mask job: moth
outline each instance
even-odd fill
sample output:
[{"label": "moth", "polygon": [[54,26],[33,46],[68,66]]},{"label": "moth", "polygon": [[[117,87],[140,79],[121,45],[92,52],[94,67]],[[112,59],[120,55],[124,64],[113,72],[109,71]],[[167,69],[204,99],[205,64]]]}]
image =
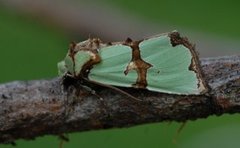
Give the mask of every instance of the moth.
[{"label": "moth", "polygon": [[128,37],[125,42],[105,43],[97,38],[91,38],[78,44],[72,43],[64,60],[58,63],[58,71],[61,76],[67,75],[76,79],[86,79],[91,82],[95,82],[99,84],[109,85],[119,87],[132,87],[138,89],[145,89],[152,91],[170,94],[185,95],[198,95],[206,93],[208,89],[207,85],[204,80],[200,65],[199,59],[193,45],[189,43],[187,39],[180,37],[179,33],[175,31],[151,37],[138,41],[134,41]]}]

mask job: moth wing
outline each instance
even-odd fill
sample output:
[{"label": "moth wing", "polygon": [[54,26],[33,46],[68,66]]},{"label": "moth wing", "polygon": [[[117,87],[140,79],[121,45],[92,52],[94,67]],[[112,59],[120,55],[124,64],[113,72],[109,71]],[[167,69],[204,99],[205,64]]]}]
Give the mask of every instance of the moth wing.
[{"label": "moth wing", "polygon": [[84,64],[86,64],[91,58],[91,56],[89,52],[83,51],[78,51],[74,56],[75,63],[74,68],[75,75],[78,76],[80,73]]},{"label": "moth wing", "polygon": [[70,74],[74,75],[74,66],[73,59],[68,55],[70,54],[67,54],[64,60],[65,66],[69,73],[72,73]]},{"label": "moth wing", "polygon": [[170,39],[167,35],[161,36],[142,41],[139,45],[141,52],[141,56],[143,60],[153,65],[148,69],[147,74],[147,89],[154,91],[167,93],[172,94],[200,94],[201,92],[198,86],[199,81],[197,75],[195,71],[190,70],[190,66],[193,58],[191,50],[182,45],[178,45],[174,47],[172,45]]},{"label": "moth wing", "polygon": [[60,61],[60,63],[59,61],[57,65],[58,69],[58,73],[61,77],[62,76],[68,71],[65,65],[65,61]]},{"label": "moth wing", "polygon": [[101,58],[101,62],[95,65],[94,65],[89,74],[88,77],[90,80],[99,82],[104,84],[111,85],[127,87],[132,87],[132,83],[133,84],[136,82],[137,74],[134,70],[128,73],[128,75],[123,74],[125,69],[126,69],[127,65],[130,61],[132,56],[132,49],[128,46],[117,44],[119,45],[115,45],[106,47],[100,49],[99,54]]}]

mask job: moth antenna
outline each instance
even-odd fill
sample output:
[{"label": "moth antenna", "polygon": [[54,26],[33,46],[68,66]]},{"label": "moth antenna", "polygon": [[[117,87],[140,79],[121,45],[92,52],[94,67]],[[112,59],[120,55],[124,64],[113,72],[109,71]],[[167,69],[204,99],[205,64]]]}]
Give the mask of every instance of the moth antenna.
[{"label": "moth antenna", "polygon": [[131,98],[137,101],[143,101],[139,99],[124,91],[116,87],[110,85],[106,85],[95,81],[88,80],[87,78],[82,78],[88,82],[98,85],[112,89],[121,93],[129,97],[130,98]]}]

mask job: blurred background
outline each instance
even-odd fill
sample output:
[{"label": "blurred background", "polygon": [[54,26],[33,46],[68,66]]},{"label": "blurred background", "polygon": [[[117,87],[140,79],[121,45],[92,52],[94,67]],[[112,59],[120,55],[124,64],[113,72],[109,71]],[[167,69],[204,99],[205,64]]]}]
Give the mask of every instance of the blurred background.
[{"label": "blurred background", "polygon": [[[57,76],[56,63],[62,59],[66,53],[70,41],[81,41],[90,37],[98,37],[107,42],[124,40],[128,37],[135,39],[141,39],[145,37],[174,30],[178,30],[183,36],[187,36],[192,43],[195,43],[201,57],[208,57],[240,54],[240,19],[238,18],[240,13],[240,1],[232,0],[225,1],[209,0],[194,1],[188,0],[176,1],[178,0],[165,1],[161,0],[157,1],[151,0],[146,1],[132,0],[117,0],[113,1],[107,0],[98,1],[54,0],[43,0],[39,1],[29,0],[0,0],[0,65],[1,69],[0,78],[0,83],[17,80],[50,79]],[[64,144],[64,148],[82,147],[83,148],[121,148],[125,147],[130,148],[134,147],[143,148],[147,147],[154,148],[166,147],[177,148],[207,148],[214,147],[223,148],[228,147],[235,148],[240,148],[240,142],[239,138],[240,130],[240,115],[224,115],[220,117],[212,116],[206,119],[202,119],[195,121],[189,121],[179,135],[175,135],[181,124],[173,122],[142,125],[130,128],[105,130],[76,133],[69,134],[70,142]],[[16,148],[26,148],[58,147],[60,140],[55,136],[43,136],[30,141],[18,140]],[[0,145],[0,148],[11,148],[14,146],[8,145]]]}]

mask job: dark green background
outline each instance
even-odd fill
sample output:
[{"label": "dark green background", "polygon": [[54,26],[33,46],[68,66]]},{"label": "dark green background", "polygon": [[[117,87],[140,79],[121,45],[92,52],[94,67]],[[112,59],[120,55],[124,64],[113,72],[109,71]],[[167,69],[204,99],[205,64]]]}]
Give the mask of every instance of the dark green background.
[{"label": "dark green background", "polygon": [[[144,125],[126,129],[117,129],[69,134],[70,141],[63,146],[66,148],[70,147],[95,148],[103,147],[106,148],[112,148],[135,147],[142,148],[149,147],[153,148],[168,147],[190,148],[215,147],[221,148],[230,147],[240,147],[239,135],[240,131],[240,117],[237,113],[236,115],[226,115],[218,117],[213,116],[206,119],[188,122],[182,132],[176,137],[177,128],[181,125],[178,123],[161,123]],[[67,36],[53,26],[42,24],[29,17],[18,15],[9,10],[0,7],[0,65],[1,69],[0,78],[0,83],[16,80],[23,80],[52,78],[57,75],[56,63],[64,57],[71,37]],[[227,1],[225,2],[204,0],[200,1],[164,1],[158,2],[150,0],[146,3],[135,0],[130,1],[126,0],[122,1],[110,1],[104,0],[113,6],[117,6],[124,11],[134,13],[140,16],[144,19],[159,23],[163,22],[176,25],[198,31],[215,34],[221,36],[236,39],[240,39],[240,19],[238,19],[240,12],[238,1]],[[59,141],[57,137],[53,136],[44,136],[31,141],[18,140],[16,148],[37,147],[35,148],[50,147],[58,147]],[[14,146],[8,145],[0,145],[0,148],[9,148]]]},{"label": "dark green background", "polygon": [[138,15],[154,22],[159,23],[163,23],[168,24],[172,26],[177,26],[195,30],[198,31],[215,34],[221,36],[227,36],[227,37],[240,39],[240,19],[238,19],[240,12],[240,2],[236,0],[228,0],[230,1],[222,0],[210,0],[212,1],[206,0],[197,1],[191,0],[181,0],[183,1],[175,0],[149,0],[145,1],[131,0],[117,0],[113,1],[109,0],[104,0],[113,5],[119,7],[124,10]]}]

